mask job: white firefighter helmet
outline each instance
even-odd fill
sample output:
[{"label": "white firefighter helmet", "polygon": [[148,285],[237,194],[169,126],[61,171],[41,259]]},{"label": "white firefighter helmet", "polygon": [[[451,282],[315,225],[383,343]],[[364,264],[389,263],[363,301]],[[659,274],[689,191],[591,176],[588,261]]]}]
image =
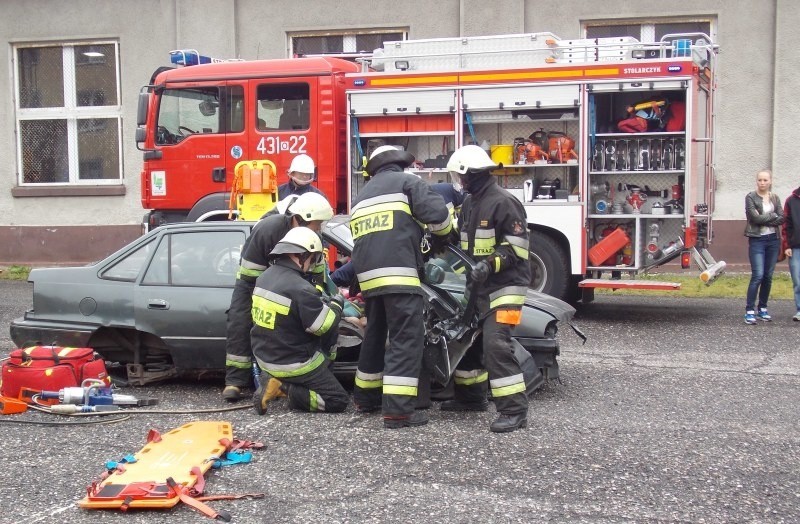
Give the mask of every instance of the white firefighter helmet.
[{"label": "white firefighter helmet", "polygon": [[372,153],[365,167],[366,172],[372,177],[379,169],[389,164],[397,164],[402,168],[409,167],[414,161],[414,156],[409,153],[394,146],[388,145],[377,147]]},{"label": "white firefighter helmet", "polygon": [[322,253],[322,242],[320,237],[312,230],[303,226],[290,229],[287,233],[276,245],[270,253],[270,257],[286,254]]},{"label": "white firefighter helmet", "polygon": [[299,196],[288,208],[287,214],[291,216],[297,216],[305,222],[330,220],[333,216],[333,210],[327,199],[322,195],[313,191],[309,191]]},{"label": "white firefighter helmet", "polygon": [[447,170],[458,175],[463,175],[472,172],[482,171],[496,169],[499,165],[494,163],[484,149],[476,145],[465,145],[453,152],[447,164]]},{"label": "white firefighter helmet", "polygon": [[298,199],[300,195],[295,194],[291,194],[276,203],[275,208],[279,214],[289,214],[288,210],[294,202]]},{"label": "white firefighter helmet", "polygon": [[313,159],[309,156],[305,154],[301,154],[294,157],[288,170],[288,176],[298,185],[302,186],[310,184],[315,179],[315,165]]}]

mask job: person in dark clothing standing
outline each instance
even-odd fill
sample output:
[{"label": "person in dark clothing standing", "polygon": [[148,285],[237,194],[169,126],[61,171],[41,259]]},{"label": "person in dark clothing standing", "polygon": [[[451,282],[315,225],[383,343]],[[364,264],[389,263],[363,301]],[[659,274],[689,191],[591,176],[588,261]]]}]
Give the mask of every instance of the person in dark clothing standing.
[{"label": "person in dark clothing standing", "polygon": [[455,151],[448,162],[448,170],[460,179],[464,190],[468,193],[459,216],[460,247],[478,263],[469,275],[472,294],[476,293],[476,305],[482,327],[483,346],[472,346],[455,370],[455,399],[441,403],[441,409],[447,411],[484,411],[488,410],[487,393],[487,379],[499,416],[490,426],[492,432],[510,432],[527,426],[528,399],[523,373],[514,354],[511,335],[513,327],[520,323],[521,311],[530,281],[528,233],[524,208],[516,198],[496,184],[490,172],[497,167],[484,150],[477,146],[467,145]]},{"label": "person in dark clothing standing", "polygon": [[327,200],[319,194],[309,192],[297,198],[289,207],[285,214],[270,215],[258,221],[243,246],[240,264],[228,314],[226,349],[226,370],[225,387],[222,394],[223,398],[229,401],[239,400],[242,396],[242,389],[252,382],[252,368],[253,364],[250,337],[252,325],[251,309],[252,305],[252,294],[256,280],[266,269],[268,265],[267,256],[283,236],[293,227],[306,226],[316,231],[320,229],[322,222],[331,219],[334,213]]},{"label": "person in dark clothing standing", "polygon": [[784,215],[782,247],[784,253],[788,258],[788,262],[793,285],[794,298],[796,307],[796,314],[792,317],[794,321],[800,321],[800,186],[791,193],[784,203]]},{"label": "person in dark clothing standing", "polygon": [[335,343],[343,307],[343,296],[336,295],[327,300],[306,278],[311,268],[322,261],[322,243],[317,233],[306,227],[297,227],[290,230],[277,244],[268,256],[275,262],[256,279],[252,302],[252,326],[251,335],[253,352],[260,369],[273,378],[261,382],[253,397],[254,407],[259,415],[265,414],[269,401],[276,396],[269,384],[281,381],[291,408],[311,412],[343,412],[349,401],[349,396],[327,365],[330,349]]},{"label": "person in dark clothing standing", "polygon": [[[357,279],[365,301],[367,324],[355,379],[354,401],[359,412],[367,412],[382,409],[385,427],[390,429],[427,424],[428,417],[425,412],[415,411],[424,346],[423,297],[419,276],[423,263],[421,244],[423,237],[422,224],[426,224],[433,235],[446,238],[451,230],[451,221],[443,199],[418,177],[402,170],[412,164],[414,156],[391,146],[380,146],[373,152],[366,166],[366,171],[371,178],[352,203],[350,226],[354,241],[352,257]],[[387,332],[390,344],[386,348]]]},{"label": "person in dark clothing standing", "polygon": [[293,158],[288,171],[288,182],[281,184],[278,188],[278,200],[280,201],[291,195],[300,195],[309,192],[315,192],[325,197],[324,193],[312,184],[316,177],[316,168],[314,162],[311,157],[305,154],[300,154]]}]

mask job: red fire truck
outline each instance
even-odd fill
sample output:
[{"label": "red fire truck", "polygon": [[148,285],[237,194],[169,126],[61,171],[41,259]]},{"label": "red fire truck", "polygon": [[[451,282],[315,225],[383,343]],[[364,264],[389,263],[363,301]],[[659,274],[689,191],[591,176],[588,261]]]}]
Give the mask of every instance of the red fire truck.
[{"label": "red fire truck", "polygon": [[347,212],[352,198],[364,184],[363,163],[373,149],[386,143],[402,147],[415,155],[414,173],[431,182],[453,182],[444,166],[451,151],[465,143],[481,144],[502,167],[495,171],[498,183],[524,202],[531,234],[532,287],[561,298],[590,300],[595,287],[677,289],[677,284],[632,278],[678,258],[684,268],[695,262],[708,284],[724,271],[725,263],[715,261],[707,249],[713,234],[715,61],[717,49],[707,35],[667,35],[658,43],[643,43],[629,37],[565,41],[549,33],[389,42],[360,64],[329,56],[257,61],[213,61],[193,51],[172,52],[173,61],[186,67],[158,70],[140,95],[136,142],[145,153],[141,184],[146,224],[227,218],[234,167],[241,160],[271,160],[282,183],[292,157],[305,152],[318,164],[317,184],[339,212]]}]

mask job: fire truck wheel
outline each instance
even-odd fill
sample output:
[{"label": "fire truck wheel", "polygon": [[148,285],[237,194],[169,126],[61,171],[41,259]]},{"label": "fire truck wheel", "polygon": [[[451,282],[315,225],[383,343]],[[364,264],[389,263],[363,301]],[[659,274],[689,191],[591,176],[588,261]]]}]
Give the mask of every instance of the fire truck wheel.
[{"label": "fire truck wheel", "polygon": [[531,234],[529,258],[531,269],[531,279],[530,288],[566,301],[570,298],[569,290],[571,281],[570,262],[565,252],[559,244],[547,235],[535,232]]}]

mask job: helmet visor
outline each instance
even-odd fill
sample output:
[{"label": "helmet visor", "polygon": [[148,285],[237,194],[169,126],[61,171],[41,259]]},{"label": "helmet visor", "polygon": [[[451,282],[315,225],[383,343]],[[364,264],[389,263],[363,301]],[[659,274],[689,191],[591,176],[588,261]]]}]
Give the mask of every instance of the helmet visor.
[{"label": "helmet visor", "polygon": [[298,185],[303,186],[310,184],[314,179],[314,175],[311,173],[306,173],[295,171],[293,172],[289,172],[288,176]]}]

